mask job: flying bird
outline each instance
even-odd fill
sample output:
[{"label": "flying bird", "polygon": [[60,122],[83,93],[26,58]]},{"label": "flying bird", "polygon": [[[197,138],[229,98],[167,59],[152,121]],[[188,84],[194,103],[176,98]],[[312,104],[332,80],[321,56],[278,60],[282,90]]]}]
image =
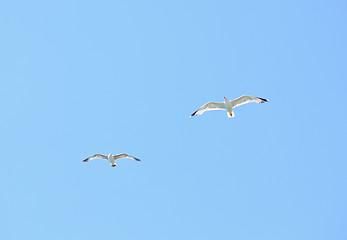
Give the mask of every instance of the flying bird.
[{"label": "flying bird", "polygon": [[115,161],[122,158],[129,158],[138,161],[142,161],[139,159],[126,154],[122,154],[114,155],[110,153],[108,156],[100,154],[96,154],[82,161],[84,162],[88,162],[93,159],[98,158],[105,159],[109,161],[112,167],[115,167],[116,165]]},{"label": "flying bird", "polygon": [[244,104],[252,102],[261,103],[268,102],[268,100],[263,98],[256,97],[250,96],[245,96],[245,95],[231,101],[224,97],[225,101],[226,102],[209,102],[204,105],[201,107],[190,116],[200,115],[204,113],[205,111],[218,110],[227,110],[228,117],[234,117],[235,115],[233,111],[233,108],[237,107]]}]

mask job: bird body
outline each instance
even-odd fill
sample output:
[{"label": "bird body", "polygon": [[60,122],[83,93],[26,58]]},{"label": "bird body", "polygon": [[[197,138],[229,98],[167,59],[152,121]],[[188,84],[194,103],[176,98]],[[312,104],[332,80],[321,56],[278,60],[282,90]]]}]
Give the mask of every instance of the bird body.
[{"label": "bird body", "polygon": [[224,103],[222,102],[209,102],[204,105],[194,112],[191,116],[200,115],[204,113],[205,111],[218,110],[226,110],[227,112],[228,117],[234,117],[235,115],[233,111],[233,108],[237,107],[244,104],[252,102],[263,103],[268,101],[267,99],[250,96],[245,96],[245,95],[231,101],[224,97],[225,101]]},{"label": "bird body", "polygon": [[126,154],[120,154],[114,155],[110,153],[108,156],[100,154],[96,154],[82,161],[84,162],[88,162],[93,159],[98,158],[104,159],[109,161],[111,166],[114,167],[118,164],[115,163],[116,160],[123,158],[128,158],[132,159],[136,161],[142,161],[139,159]]},{"label": "bird body", "polygon": [[108,159],[112,167],[116,166],[115,160],[115,156],[110,153],[108,156]]},{"label": "bird body", "polygon": [[224,96],[225,101],[224,105],[226,110],[227,110],[227,113],[228,117],[234,117],[234,113],[232,108],[232,104],[231,101],[230,101],[225,97]]}]

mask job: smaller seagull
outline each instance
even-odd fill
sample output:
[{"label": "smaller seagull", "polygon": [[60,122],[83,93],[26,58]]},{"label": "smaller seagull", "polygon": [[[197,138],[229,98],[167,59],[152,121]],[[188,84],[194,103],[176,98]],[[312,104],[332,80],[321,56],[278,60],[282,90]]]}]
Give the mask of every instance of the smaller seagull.
[{"label": "smaller seagull", "polygon": [[142,161],[139,159],[126,154],[122,154],[114,155],[110,153],[108,156],[100,154],[96,154],[82,161],[84,162],[88,162],[93,159],[98,158],[105,159],[109,161],[112,167],[115,167],[116,165],[115,161],[122,158],[129,158],[138,161]]},{"label": "smaller seagull", "polygon": [[233,111],[233,107],[234,108],[244,104],[252,102],[261,103],[268,102],[268,100],[263,98],[256,97],[250,96],[245,96],[245,95],[231,101],[224,97],[225,101],[224,103],[222,102],[209,102],[204,105],[192,114],[191,117],[196,115],[200,115],[204,113],[205,111],[218,110],[227,110],[228,117],[234,117],[235,115]]}]

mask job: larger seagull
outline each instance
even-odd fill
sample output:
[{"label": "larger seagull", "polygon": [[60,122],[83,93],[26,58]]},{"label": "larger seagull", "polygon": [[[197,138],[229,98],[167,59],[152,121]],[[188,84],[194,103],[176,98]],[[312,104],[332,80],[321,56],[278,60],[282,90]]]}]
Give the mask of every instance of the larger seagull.
[{"label": "larger seagull", "polygon": [[115,167],[116,165],[115,161],[122,158],[129,158],[138,161],[142,161],[139,159],[126,154],[120,154],[114,155],[110,153],[108,156],[100,154],[96,154],[82,161],[84,162],[88,162],[93,159],[98,158],[105,159],[109,161],[112,167]]},{"label": "larger seagull", "polygon": [[200,115],[204,113],[205,111],[218,110],[227,110],[228,117],[234,117],[235,115],[233,111],[233,108],[237,107],[244,104],[252,102],[261,103],[268,102],[268,100],[263,98],[256,97],[250,96],[245,96],[245,95],[231,101],[224,97],[225,101],[226,102],[209,102],[204,105],[194,112],[191,116]]}]

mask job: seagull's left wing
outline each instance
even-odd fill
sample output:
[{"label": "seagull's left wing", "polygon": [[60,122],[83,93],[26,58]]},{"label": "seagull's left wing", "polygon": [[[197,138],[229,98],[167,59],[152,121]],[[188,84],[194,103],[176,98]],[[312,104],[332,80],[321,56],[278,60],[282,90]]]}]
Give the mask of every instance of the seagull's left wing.
[{"label": "seagull's left wing", "polygon": [[117,154],[119,155],[115,155],[115,160],[122,158],[128,158],[138,161],[142,161],[139,159],[134,157],[127,154]]},{"label": "seagull's left wing", "polygon": [[196,111],[192,114],[191,113],[191,117],[196,115],[200,115],[204,113],[205,111],[218,110],[224,110],[225,108],[224,103],[216,102],[209,102],[207,103],[201,107]]},{"label": "seagull's left wing", "polygon": [[268,102],[268,100],[263,98],[256,97],[250,96],[242,96],[232,101],[231,102],[232,108],[237,107],[244,104],[248,103],[253,102],[261,103]]},{"label": "seagull's left wing", "polygon": [[87,157],[84,161],[83,159],[83,162],[88,162],[93,159],[97,158],[106,159],[107,161],[108,157],[107,156],[100,154],[96,154],[92,156],[88,158]]}]

